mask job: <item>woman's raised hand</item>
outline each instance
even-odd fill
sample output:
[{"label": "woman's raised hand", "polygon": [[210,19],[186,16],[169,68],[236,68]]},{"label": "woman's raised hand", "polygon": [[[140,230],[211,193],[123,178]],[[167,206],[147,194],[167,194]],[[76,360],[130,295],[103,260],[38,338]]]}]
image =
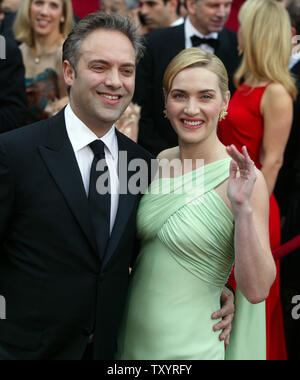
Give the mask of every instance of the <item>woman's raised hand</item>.
[{"label": "woman's raised hand", "polygon": [[234,145],[232,145],[227,147],[227,152],[233,159],[230,166],[230,176],[229,180],[227,193],[228,197],[232,204],[233,212],[235,215],[241,210],[249,207],[249,203],[251,196],[257,177],[254,163],[251,159],[245,146],[242,149],[242,153],[240,153]]}]

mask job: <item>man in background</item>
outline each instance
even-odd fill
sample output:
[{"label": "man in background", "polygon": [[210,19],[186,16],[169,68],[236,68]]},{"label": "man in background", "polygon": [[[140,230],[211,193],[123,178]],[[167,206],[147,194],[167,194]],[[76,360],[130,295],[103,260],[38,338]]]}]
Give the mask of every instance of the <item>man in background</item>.
[{"label": "man in background", "polygon": [[178,0],[141,0],[140,3],[140,11],[139,9],[140,16],[148,30],[151,31],[165,28],[173,26],[177,26],[183,24],[184,20],[179,14]]},{"label": "man in background", "polygon": [[7,11],[14,13],[17,12],[19,8],[21,3],[24,0],[3,0],[3,8],[6,12]]},{"label": "man in background", "polygon": [[[277,184],[275,190],[275,194],[279,204],[282,217],[284,222],[283,227],[283,238],[285,243],[300,234],[300,148],[300,134],[299,130],[300,122],[300,97],[299,93],[294,105],[294,118],[291,133],[285,154],[284,164],[279,173]],[[300,282],[299,277],[300,255],[300,249],[298,249],[289,254],[281,260],[281,291],[288,357],[289,360],[300,360],[299,344],[300,328],[299,320],[293,319],[293,309],[295,306],[292,301],[295,296],[300,295]],[[298,91],[300,92],[300,0],[288,0],[287,10],[290,16],[292,24],[293,44],[293,52],[290,62],[290,69],[296,78]]]}]

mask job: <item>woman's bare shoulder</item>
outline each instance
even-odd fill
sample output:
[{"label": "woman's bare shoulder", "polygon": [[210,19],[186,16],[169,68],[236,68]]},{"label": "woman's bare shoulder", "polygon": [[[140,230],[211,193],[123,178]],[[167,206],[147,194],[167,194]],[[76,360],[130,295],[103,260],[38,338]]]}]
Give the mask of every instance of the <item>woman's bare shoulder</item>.
[{"label": "woman's bare shoulder", "polygon": [[175,159],[180,158],[179,155],[179,146],[162,151],[157,157],[158,160],[167,159],[167,160],[171,160]]}]

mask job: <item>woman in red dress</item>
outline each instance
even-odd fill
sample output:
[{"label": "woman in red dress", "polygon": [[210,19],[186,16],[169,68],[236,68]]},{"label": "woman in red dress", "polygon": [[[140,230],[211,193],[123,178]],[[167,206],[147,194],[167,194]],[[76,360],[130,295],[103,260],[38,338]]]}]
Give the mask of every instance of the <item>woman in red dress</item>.
[{"label": "woman in red dress", "polygon": [[[226,145],[234,144],[240,149],[245,145],[248,149],[249,155],[264,175],[270,196],[270,238],[272,250],[280,246],[280,217],[278,205],[273,193],[274,188],[282,162],[291,127],[293,115],[293,101],[296,97],[297,91],[293,80],[288,71],[288,67],[291,50],[291,27],[289,17],[284,7],[274,0],[248,0],[243,5],[239,14],[240,27],[239,32],[239,49],[244,53],[241,65],[235,76],[235,81],[238,88],[230,102],[226,119],[220,123],[219,138]],[[277,262],[277,277],[266,303],[267,341],[267,360],[282,360],[287,359],[280,296],[280,263]]]}]

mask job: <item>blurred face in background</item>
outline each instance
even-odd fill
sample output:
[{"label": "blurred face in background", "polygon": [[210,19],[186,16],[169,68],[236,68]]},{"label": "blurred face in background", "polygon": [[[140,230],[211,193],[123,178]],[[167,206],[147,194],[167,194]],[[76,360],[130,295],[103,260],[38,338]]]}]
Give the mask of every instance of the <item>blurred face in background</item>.
[{"label": "blurred face in background", "polygon": [[53,34],[60,34],[60,24],[65,21],[63,11],[63,0],[32,0],[30,8],[30,18],[33,29],[36,34],[43,36],[47,36]]},{"label": "blurred face in background", "polygon": [[3,0],[2,7],[5,10],[9,10],[11,12],[17,12],[19,8],[22,1],[23,0]]},{"label": "blurred face in background", "polygon": [[188,16],[188,12],[186,4],[186,0],[179,0],[179,13],[181,17],[186,18]]},{"label": "blurred face in background", "polygon": [[233,0],[187,0],[187,4],[188,10],[192,24],[198,31],[204,35],[207,35],[214,32],[221,32],[230,15]]},{"label": "blurred face in background", "polygon": [[110,12],[120,14],[125,14],[127,9],[126,2],[125,0],[101,0],[101,10],[106,12]]},{"label": "blurred face in background", "polygon": [[176,13],[177,1],[172,0],[168,0],[166,5],[163,0],[140,0],[140,9],[139,11],[145,22],[145,24],[149,30],[154,30],[169,27],[173,21],[174,16]]}]

